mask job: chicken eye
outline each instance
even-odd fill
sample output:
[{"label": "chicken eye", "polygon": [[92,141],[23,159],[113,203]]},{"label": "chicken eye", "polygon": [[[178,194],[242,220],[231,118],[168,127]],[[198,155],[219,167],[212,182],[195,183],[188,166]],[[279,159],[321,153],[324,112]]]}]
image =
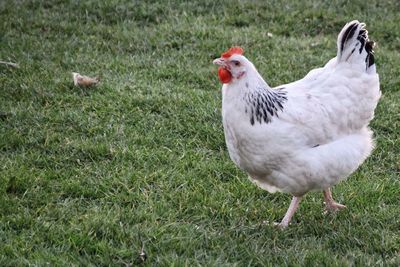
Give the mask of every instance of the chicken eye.
[{"label": "chicken eye", "polygon": [[233,60],[232,63],[236,66],[240,66],[240,62],[236,60]]}]

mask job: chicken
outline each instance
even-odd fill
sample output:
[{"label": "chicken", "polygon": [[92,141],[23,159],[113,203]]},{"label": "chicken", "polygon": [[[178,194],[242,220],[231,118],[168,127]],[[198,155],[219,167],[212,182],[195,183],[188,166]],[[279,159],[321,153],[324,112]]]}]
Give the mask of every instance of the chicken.
[{"label": "chicken", "polygon": [[293,198],[284,218],[278,225],[282,228],[286,228],[299,205],[301,199],[308,191],[323,191],[326,209],[330,211],[336,211],[345,207],[333,200],[330,188],[347,177],[357,169],[370,154],[373,148],[372,133],[367,124],[372,120],[380,95],[379,80],[374,61],[373,49],[374,43],[368,39],[368,33],[364,24],[357,21],[348,22],[338,35],[337,46],[337,56],[329,61],[324,67],[312,70],[303,79],[284,85],[272,88],[268,85],[253,65],[243,54],[243,48],[233,47],[212,62],[219,65],[218,73],[222,84],[222,114],[225,138],[230,157],[236,165],[249,174],[250,180],[260,187],[272,193],[278,191],[292,194]]}]

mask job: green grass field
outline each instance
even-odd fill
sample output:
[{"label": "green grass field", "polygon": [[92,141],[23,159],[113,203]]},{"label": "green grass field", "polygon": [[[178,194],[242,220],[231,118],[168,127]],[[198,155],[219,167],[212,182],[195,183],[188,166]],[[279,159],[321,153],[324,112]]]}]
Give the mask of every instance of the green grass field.
[{"label": "green grass field", "polygon": [[[392,0],[316,1],[187,1],[155,1],[1,0],[0,5],[0,60],[18,62],[20,69],[0,66],[0,266],[127,266],[139,264],[152,266],[400,266],[400,2]],[[335,215],[323,215],[322,193],[311,193],[306,196],[288,229],[280,232],[272,223],[282,218],[290,202],[290,195],[270,194],[254,186],[230,160],[225,145],[221,120],[221,89],[212,60],[232,45],[240,45],[272,87],[301,78],[311,69],[322,65],[336,55],[336,36],[346,22],[355,19],[366,21],[371,38],[377,42],[376,59],[383,94],[372,125],[377,143],[374,153],[359,170],[332,190],[336,199],[349,207]],[[92,90],[73,87],[72,71],[88,75],[101,75],[101,84]],[[137,258],[143,245],[148,259],[143,263]]]}]

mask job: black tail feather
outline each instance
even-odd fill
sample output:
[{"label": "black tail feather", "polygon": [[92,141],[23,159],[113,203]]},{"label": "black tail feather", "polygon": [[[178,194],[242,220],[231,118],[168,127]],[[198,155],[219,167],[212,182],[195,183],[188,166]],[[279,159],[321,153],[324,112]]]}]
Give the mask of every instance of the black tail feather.
[{"label": "black tail feather", "polygon": [[365,24],[355,20],[346,24],[342,30],[339,34],[338,39],[338,60],[343,61],[354,60],[354,57],[358,57],[360,56],[353,53],[357,50],[361,56],[365,49],[365,53],[366,51],[365,61],[367,69],[375,63],[373,51],[374,46],[374,42],[369,40],[368,36],[368,32],[365,28]]},{"label": "black tail feather", "polygon": [[341,49],[340,49],[342,52],[347,41],[351,39],[354,35],[355,32],[358,27],[359,22],[355,22],[350,25],[349,26],[343,34],[343,36],[341,40]]},{"label": "black tail feather", "polygon": [[375,62],[374,56],[374,52],[373,50],[375,43],[372,41],[367,41],[367,42],[365,46],[365,50],[366,50],[368,54],[365,61],[368,67],[372,66]]}]

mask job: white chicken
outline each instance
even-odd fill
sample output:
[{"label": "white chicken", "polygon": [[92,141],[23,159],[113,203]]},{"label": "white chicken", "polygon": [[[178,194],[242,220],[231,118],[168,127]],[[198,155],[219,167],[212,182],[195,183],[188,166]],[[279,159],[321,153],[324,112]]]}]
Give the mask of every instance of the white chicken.
[{"label": "white chicken", "polygon": [[272,88],[267,84],[250,61],[243,54],[241,47],[233,47],[212,62],[220,66],[218,72],[222,84],[222,112],[224,131],[229,154],[234,163],[249,174],[250,179],[260,187],[272,193],[277,191],[289,193],[293,196],[290,206],[279,226],[283,228],[287,227],[303,195],[310,191],[323,191],[326,209],[332,211],[346,207],[333,200],[330,188],[353,173],[370,154],[373,148],[372,131],[367,127],[374,115],[374,110],[380,97],[379,80],[374,61],[373,48],[374,43],[368,39],[368,34],[364,24],[357,21],[348,22],[339,34],[337,42],[338,49],[337,56],[329,61],[324,67],[312,70],[302,79],[292,83]]}]

